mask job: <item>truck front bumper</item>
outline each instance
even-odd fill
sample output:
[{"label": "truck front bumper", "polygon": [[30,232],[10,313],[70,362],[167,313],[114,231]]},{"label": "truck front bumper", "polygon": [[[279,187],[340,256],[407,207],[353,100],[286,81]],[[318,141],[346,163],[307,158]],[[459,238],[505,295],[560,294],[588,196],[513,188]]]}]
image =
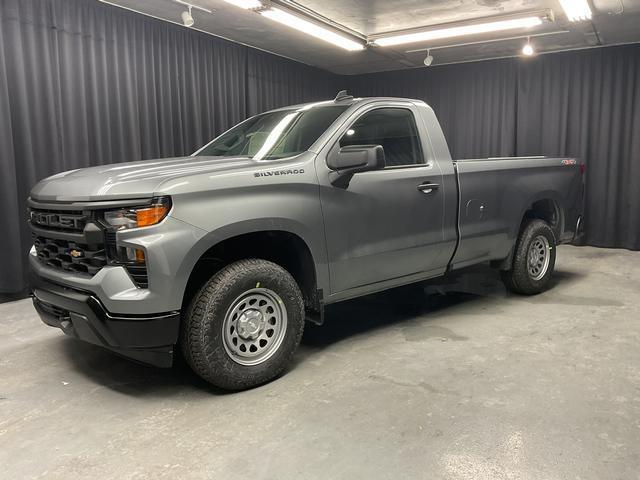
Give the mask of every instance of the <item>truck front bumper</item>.
[{"label": "truck front bumper", "polygon": [[87,342],[104,347],[118,354],[140,362],[161,367],[168,367],[172,366],[174,345],[177,341],[179,329],[180,311],[149,315],[131,315],[111,314],[94,294],[55,284],[35,275],[32,278],[32,297],[35,308],[44,323],[51,326],[59,328],[66,334]]}]

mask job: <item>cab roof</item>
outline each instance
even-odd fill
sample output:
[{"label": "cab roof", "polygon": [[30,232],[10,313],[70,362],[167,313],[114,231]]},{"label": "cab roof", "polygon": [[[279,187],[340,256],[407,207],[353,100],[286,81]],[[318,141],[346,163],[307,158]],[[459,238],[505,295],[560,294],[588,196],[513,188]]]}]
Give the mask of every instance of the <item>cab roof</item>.
[{"label": "cab roof", "polygon": [[362,97],[354,98],[349,96],[348,98],[343,97],[343,99],[338,98],[335,100],[329,100],[304,103],[280,107],[280,108],[269,110],[271,112],[287,110],[304,110],[316,107],[334,105],[349,106],[353,106],[377,102],[383,102],[404,101],[419,104],[425,104],[424,100],[396,97]]}]

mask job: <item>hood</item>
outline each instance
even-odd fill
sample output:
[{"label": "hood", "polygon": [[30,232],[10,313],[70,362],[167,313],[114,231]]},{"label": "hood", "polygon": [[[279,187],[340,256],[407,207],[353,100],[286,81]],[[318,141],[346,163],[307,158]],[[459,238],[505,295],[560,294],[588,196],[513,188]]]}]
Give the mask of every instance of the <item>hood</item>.
[{"label": "hood", "polygon": [[67,171],[47,178],[35,185],[31,191],[31,199],[43,201],[86,201],[149,197],[158,192],[161,185],[168,181],[196,174],[226,173],[244,170],[256,166],[256,162],[246,157],[194,157],[188,156],[155,160],[151,160],[114,164]]}]

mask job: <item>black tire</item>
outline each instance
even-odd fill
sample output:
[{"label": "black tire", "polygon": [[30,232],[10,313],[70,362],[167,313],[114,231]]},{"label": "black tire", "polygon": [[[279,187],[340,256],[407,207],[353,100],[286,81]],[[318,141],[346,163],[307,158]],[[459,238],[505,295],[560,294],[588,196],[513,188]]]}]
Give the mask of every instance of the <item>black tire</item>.
[{"label": "black tire", "polygon": [[[182,323],[181,348],[186,361],[195,372],[206,381],[218,387],[229,390],[243,390],[266,383],[282,373],[290,361],[300,342],[304,327],[304,303],[299,287],[291,275],[281,267],[269,261],[254,259],[247,259],[230,264],[215,274],[200,290],[193,298]],[[246,292],[255,290],[259,287],[277,295],[280,308],[285,307],[286,327],[281,328],[284,332],[278,347],[261,363],[250,365],[238,363],[232,356],[223,330],[228,312]]]},{"label": "black tire", "polygon": [[[507,289],[518,294],[529,295],[538,294],[547,288],[554,269],[556,256],[556,242],[553,230],[544,220],[534,219],[527,222],[522,229],[516,243],[511,269],[501,272],[502,279]],[[547,249],[548,263],[544,269],[540,268],[537,275],[531,272],[529,261],[529,254],[534,242],[536,246],[541,245]],[[544,245],[544,241],[541,237],[545,238],[548,245]]]}]

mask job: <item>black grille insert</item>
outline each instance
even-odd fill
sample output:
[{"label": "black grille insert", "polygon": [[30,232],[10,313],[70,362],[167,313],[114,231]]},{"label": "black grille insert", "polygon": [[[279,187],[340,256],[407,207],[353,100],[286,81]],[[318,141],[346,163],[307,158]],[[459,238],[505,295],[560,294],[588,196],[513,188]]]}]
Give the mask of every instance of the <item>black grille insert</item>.
[{"label": "black grille insert", "polygon": [[148,280],[147,269],[145,264],[124,264],[125,267],[132,278],[137,285],[141,288],[148,288]]},{"label": "black grille insert", "polygon": [[34,245],[38,257],[45,265],[67,271],[77,273],[84,273],[92,276],[98,272],[101,268],[107,264],[107,261],[103,245],[88,245],[71,241],[59,239],[55,239],[42,236],[34,236]]},{"label": "black grille insert", "polygon": [[126,247],[118,246],[116,240],[116,232],[112,230],[107,230],[105,233],[105,237],[107,257],[117,264],[125,267],[134,282],[139,288],[148,288],[148,278],[146,262],[134,263],[127,256],[127,251]]}]

